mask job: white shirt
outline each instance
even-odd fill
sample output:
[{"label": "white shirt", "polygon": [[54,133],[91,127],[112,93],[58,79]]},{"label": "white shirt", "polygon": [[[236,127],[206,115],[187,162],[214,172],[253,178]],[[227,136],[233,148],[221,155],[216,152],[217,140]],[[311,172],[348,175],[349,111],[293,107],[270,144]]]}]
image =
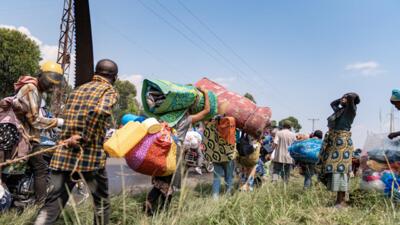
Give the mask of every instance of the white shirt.
[{"label": "white shirt", "polygon": [[296,135],[288,129],[284,129],[277,132],[274,139],[274,143],[278,146],[275,149],[273,162],[276,162],[289,164],[293,164],[293,160],[290,155],[288,149],[291,144],[296,140]]}]

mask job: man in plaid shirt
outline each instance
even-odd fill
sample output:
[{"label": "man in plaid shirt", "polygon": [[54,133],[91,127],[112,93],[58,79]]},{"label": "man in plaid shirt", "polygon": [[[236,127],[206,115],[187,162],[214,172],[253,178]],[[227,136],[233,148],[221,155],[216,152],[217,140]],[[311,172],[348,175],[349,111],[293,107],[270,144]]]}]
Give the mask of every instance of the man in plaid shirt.
[{"label": "man in plaid shirt", "polygon": [[62,130],[61,139],[65,141],[66,147],[61,147],[55,151],[50,164],[50,169],[52,170],[51,179],[52,188],[46,200],[45,204],[41,209],[36,220],[35,224],[54,224],[68,200],[69,193],[75,184],[74,180],[81,178],[85,180],[92,195],[95,206],[94,224],[108,224],[110,212],[110,205],[108,189],[108,181],[105,167],[106,155],[102,147],[106,133],[106,128],[109,126],[113,107],[117,101],[118,96],[112,85],[116,81],[118,72],[117,64],[110,60],[104,59],[97,62],[95,74],[92,81],[79,87],[72,92],[67,101],[66,108],[64,112],[65,121]]}]

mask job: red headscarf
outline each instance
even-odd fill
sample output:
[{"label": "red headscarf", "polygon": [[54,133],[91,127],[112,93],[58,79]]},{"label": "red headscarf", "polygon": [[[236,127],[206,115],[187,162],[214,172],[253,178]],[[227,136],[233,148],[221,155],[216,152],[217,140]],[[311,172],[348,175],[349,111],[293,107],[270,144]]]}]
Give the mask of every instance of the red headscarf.
[{"label": "red headscarf", "polygon": [[32,84],[36,86],[36,87],[38,86],[38,82],[37,78],[31,77],[33,76],[23,75],[25,76],[21,76],[15,84],[14,82],[14,88],[15,92],[18,92],[24,85],[28,84]]}]

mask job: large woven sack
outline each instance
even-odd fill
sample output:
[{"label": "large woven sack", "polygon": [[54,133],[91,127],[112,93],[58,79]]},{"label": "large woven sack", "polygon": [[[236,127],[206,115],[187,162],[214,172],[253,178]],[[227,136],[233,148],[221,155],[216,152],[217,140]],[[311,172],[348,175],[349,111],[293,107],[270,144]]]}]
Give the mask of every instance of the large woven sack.
[{"label": "large woven sack", "polygon": [[292,144],[288,149],[291,156],[295,161],[305,163],[316,163],[318,162],[320,150],[321,150],[322,140],[316,139],[306,139],[308,140],[298,141]]},{"label": "large woven sack", "polygon": [[143,162],[144,161],[151,146],[158,137],[159,135],[158,133],[156,134],[150,134],[146,135],[138,145],[126,154],[125,158],[127,163],[130,168],[136,171]]},{"label": "large woven sack", "polygon": [[106,152],[112,157],[123,157],[132,149],[144,138],[147,133],[147,131],[141,123],[135,122],[128,122],[126,125],[116,131],[109,140],[106,141],[103,146]]},{"label": "large woven sack", "polygon": [[163,124],[163,129],[158,133],[154,134],[150,134],[145,137],[140,144],[139,144],[127,154],[125,158],[127,163],[129,167],[137,172],[147,175],[154,176],[164,176],[172,174],[176,169],[176,146],[172,138],[171,133],[171,129],[165,124]]},{"label": "large woven sack", "polygon": [[177,145],[174,143],[176,142],[172,142],[171,148],[166,159],[166,169],[163,175],[161,176],[168,176],[174,173],[175,172],[177,167],[176,162],[176,157]]},{"label": "large woven sack", "polygon": [[213,91],[217,95],[218,105],[218,114],[224,115],[235,118],[237,127],[247,133],[257,138],[262,134],[265,128],[269,125],[271,116],[271,110],[266,107],[258,108],[255,103],[248,99],[240,95],[233,92],[227,90],[222,86],[206,78],[204,78],[196,83],[196,87],[201,87],[208,90]]}]

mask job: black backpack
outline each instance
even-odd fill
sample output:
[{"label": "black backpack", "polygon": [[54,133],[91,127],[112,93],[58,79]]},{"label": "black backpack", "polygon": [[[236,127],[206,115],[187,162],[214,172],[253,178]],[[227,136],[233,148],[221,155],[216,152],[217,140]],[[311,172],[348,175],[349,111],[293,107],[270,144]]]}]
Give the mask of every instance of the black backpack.
[{"label": "black backpack", "polygon": [[251,154],[255,151],[255,149],[252,143],[251,139],[249,135],[243,132],[242,133],[238,143],[237,144],[237,149],[240,156],[247,156]]}]

